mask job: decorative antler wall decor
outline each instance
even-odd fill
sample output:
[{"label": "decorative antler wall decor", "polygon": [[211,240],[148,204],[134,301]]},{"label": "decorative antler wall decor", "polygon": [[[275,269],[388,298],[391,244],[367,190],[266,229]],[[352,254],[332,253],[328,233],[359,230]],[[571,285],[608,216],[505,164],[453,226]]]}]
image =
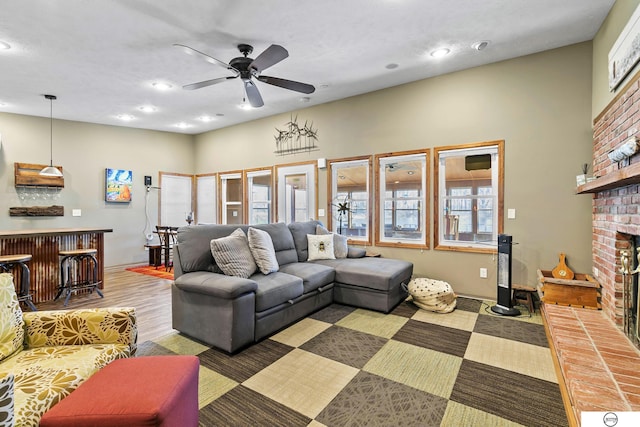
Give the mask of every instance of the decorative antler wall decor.
[{"label": "decorative antler wall decor", "polygon": [[289,122],[285,124],[286,130],[281,130],[276,128],[277,135],[274,136],[276,145],[276,150],[274,153],[282,156],[305,151],[307,152],[320,150],[316,145],[317,139],[317,129],[313,130],[313,123],[309,124],[306,120],[302,128],[297,122],[297,116],[292,118]]}]

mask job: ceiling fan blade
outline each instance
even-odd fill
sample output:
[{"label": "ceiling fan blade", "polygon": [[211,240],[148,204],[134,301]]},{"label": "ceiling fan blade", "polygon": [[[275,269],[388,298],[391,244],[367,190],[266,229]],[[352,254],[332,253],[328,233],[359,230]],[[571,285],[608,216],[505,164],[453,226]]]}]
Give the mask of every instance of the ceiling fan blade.
[{"label": "ceiling fan blade", "polygon": [[244,82],[246,94],[248,99],[251,106],[255,108],[262,107],[264,104],[263,100],[258,89],[253,81],[247,78]]},{"label": "ceiling fan blade", "polygon": [[225,77],[208,80],[203,81],[183,86],[184,91],[185,90],[192,90],[201,88],[221,83],[228,80],[237,78],[237,76],[233,76],[229,77]]},{"label": "ceiling fan blade", "polygon": [[180,44],[174,44],[173,46],[180,48],[182,50],[187,54],[199,57],[207,62],[221,66],[234,72],[237,74],[240,72],[234,68],[230,65],[226,63],[197,50],[188,46]]},{"label": "ceiling fan blade", "polygon": [[279,78],[275,77],[265,76],[258,76],[257,79],[265,83],[281,87],[287,89],[307,94],[311,94],[315,91],[315,87],[309,84]]},{"label": "ceiling fan blade", "polygon": [[270,67],[283,60],[289,56],[288,52],[283,46],[273,44],[270,46],[257,57],[253,60],[249,67],[250,68],[260,72]]}]

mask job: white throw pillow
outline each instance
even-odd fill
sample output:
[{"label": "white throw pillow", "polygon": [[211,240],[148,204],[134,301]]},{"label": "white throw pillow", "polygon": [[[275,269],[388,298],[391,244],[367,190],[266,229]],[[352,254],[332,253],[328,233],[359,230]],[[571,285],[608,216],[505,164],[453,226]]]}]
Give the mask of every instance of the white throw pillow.
[{"label": "white throw pillow", "polygon": [[331,234],[333,237],[334,251],[334,255],[336,259],[347,258],[348,252],[348,241],[347,237],[336,233],[332,233],[322,225],[318,224],[316,227],[316,235],[326,235]]},{"label": "white throw pillow", "polygon": [[330,235],[315,235],[307,234],[308,244],[308,260],[310,261],[314,260],[331,259],[335,259],[333,243],[333,236],[329,234]]},{"label": "white throw pillow", "polygon": [[275,252],[272,239],[268,232],[251,227],[248,230],[248,239],[250,250],[259,269],[265,275],[279,270],[279,266]]},{"label": "white throw pillow", "polygon": [[217,264],[225,275],[249,278],[257,269],[257,267],[250,249],[246,235],[240,227],[228,236],[211,240],[210,245],[212,254]]}]

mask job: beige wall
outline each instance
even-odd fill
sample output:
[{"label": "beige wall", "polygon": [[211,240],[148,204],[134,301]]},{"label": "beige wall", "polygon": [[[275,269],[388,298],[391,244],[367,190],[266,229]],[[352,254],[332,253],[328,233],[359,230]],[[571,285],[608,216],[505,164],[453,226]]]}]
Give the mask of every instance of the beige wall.
[{"label": "beige wall", "polygon": [[[570,267],[579,272],[591,272],[591,196],[575,196],[575,175],[580,174],[580,164],[590,161],[592,144],[591,119],[591,42],[571,46],[421,81],[294,112],[299,122],[312,121],[318,130],[320,151],[282,157],[275,156],[274,128],[281,128],[290,118],[290,114],[284,114],[195,136],[196,173],[204,173],[272,165],[321,158],[334,158],[501,139],[505,140],[505,207],[517,210],[516,220],[505,220],[505,233],[514,235],[514,282],[534,284],[536,268],[552,269],[558,263],[558,253],[566,252]],[[415,274],[449,281],[459,294],[496,298],[496,259],[490,255],[424,250],[377,248],[384,256],[404,258],[415,263]],[[326,205],[326,171],[319,171],[319,207]],[[489,268],[489,279],[479,279],[480,267]]]},{"label": "beige wall", "polygon": [[640,0],[617,0],[606,19],[594,38],[593,43],[593,73],[592,90],[593,94],[592,103],[592,118],[597,117],[617,93],[638,70],[638,65],[634,68],[620,84],[615,92],[610,92],[608,82],[608,54],[611,48],[616,41],[625,26],[633,13],[640,3]]},{"label": "beige wall", "polygon": [[[0,132],[2,136],[2,147],[0,151],[0,195],[2,214],[0,218],[0,229],[8,230],[71,227],[97,227],[112,228],[114,232],[105,234],[105,265],[109,266],[146,262],[144,229],[145,225],[145,200],[144,175],[151,175],[155,186],[158,182],[158,171],[165,171],[189,173],[193,172],[193,136],[172,133],[149,131],[60,120],[54,120],[53,147],[53,162],[64,167],[65,185],[58,201],[20,201],[14,185],[14,162],[49,164],[50,120],[46,118],[0,113]],[[105,203],[104,198],[105,168],[132,169],[134,180],[132,202],[125,204]],[[31,206],[61,204],[65,210],[65,217],[43,217],[39,218],[9,217],[8,208],[12,206]],[[151,191],[149,195],[149,213],[152,228],[156,225],[158,217],[158,191]],[[81,209],[82,217],[72,217],[72,209]]]}]

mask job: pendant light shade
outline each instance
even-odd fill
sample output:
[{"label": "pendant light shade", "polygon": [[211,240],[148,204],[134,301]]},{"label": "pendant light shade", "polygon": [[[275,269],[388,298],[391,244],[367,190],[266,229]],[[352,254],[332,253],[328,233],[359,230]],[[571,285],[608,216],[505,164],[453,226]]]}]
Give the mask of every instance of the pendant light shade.
[{"label": "pendant light shade", "polygon": [[40,175],[45,176],[62,177],[63,175],[61,171],[57,168],[53,166],[52,155],[53,133],[53,119],[52,108],[53,100],[56,100],[58,98],[54,95],[43,95],[46,99],[50,100],[50,165],[42,169],[39,173]]}]

